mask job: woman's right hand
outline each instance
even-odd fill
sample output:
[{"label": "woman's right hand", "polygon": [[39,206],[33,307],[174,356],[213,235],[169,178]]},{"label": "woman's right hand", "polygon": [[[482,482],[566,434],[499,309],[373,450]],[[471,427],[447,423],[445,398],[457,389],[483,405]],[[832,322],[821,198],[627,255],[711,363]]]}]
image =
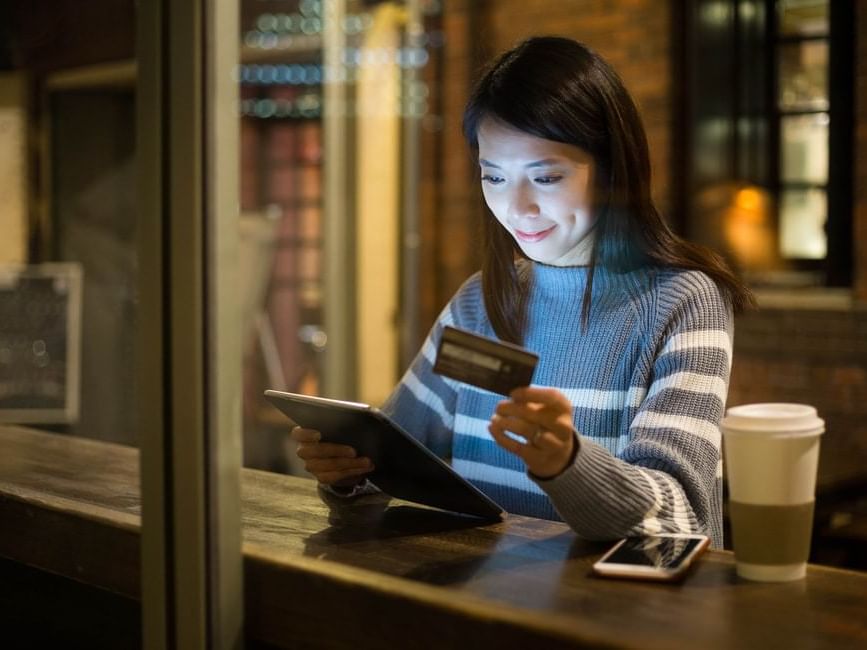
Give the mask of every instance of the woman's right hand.
[{"label": "woman's right hand", "polygon": [[350,446],[324,442],[320,442],[321,435],[318,430],[304,428],[297,426],[290,431],[290,438],[298,443],[296,454],[305,462],[305,469],[313,475],[322,484],[342,487],[355,485],[368,473],[373,471],[374,467],[370,459],[366,457],[358,457],[355,449]]}]

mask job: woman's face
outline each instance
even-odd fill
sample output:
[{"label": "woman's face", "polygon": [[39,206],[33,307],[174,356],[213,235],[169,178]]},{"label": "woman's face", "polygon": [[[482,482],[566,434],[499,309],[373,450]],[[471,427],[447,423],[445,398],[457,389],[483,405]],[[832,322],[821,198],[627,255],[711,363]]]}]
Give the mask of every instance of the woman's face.
[{"label": "woman's face", "polygon": [[545,139],[522,132],[494,119],[487,118],[480,123],[478,139],[483,194],[487,205],[501,224],[514,238],[526,256],[534,261],[563,267],[589,264],[593,240],[591,230],[594,222],[592,206],[595,166],[591,155],[578,147]]}]

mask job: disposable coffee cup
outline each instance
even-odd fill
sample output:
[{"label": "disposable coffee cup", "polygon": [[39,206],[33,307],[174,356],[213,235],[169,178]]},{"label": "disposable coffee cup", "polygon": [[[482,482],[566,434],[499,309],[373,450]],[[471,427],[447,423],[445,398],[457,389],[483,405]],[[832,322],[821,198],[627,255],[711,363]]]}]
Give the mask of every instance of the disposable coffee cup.
[{"label": "disposable coffee cup", "polygon": [[813,406],[785,403],[764,403],[731,407],[722,421],[726,471],[729,493],[729,510],[737,574],[744,578],[760,581],[784,581],[804,578],[810,550],[820,438],[824,431],[824,423]]}]

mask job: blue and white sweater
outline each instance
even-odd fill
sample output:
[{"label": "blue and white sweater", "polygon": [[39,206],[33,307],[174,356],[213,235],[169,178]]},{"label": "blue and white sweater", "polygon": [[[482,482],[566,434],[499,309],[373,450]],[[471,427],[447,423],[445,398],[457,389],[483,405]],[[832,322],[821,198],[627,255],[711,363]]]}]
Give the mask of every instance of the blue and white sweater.
[{"label": "blue and white sweater", "polygon": [[701,532],[710,536],[714,547],[722,548],[722,469],[720,423],[727,393],[732,347],[732,314],[714,281],[701,272],[662,268],[617,275],[598,267],[595,272],[589,328],[581,333],[582,297],[588,274],[584,267],[555,267],[529,262],[532,276],[524,345],[540,355],[533,385],[559,388],[571,401],[580,445],[573,464],[554,479],[538,480],[528,474],[522,460],[496,445],[486,427],[501,396],[444,377],[431,372],[442,327],[450,325],[495,338],[485,310],[479,273],[467,280],[438,318],[423,347],[382,409],[439,456],[451,460],[452,467],[511,513],[566,521],[579,536],[590,539],[607,539],[660,532]]}]

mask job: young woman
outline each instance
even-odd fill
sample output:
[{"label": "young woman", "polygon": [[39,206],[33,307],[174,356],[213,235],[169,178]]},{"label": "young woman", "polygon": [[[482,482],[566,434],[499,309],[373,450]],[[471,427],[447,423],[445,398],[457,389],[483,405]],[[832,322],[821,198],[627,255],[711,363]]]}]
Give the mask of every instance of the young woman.
[{"label": "young woman", "polygon": [[[497,59],[479,81],[464,112],[464,132],[479,161],[483,195],[492,215],[483,226],[483,270],[466,281],[440,315],[423,347],[383,409],[509,512],[566,521],[581,537],[599,540],[661,532],[701,532],[710,536],[715,547],[722,547],[722,468],[719,423],[724,410],[731,361],[733,312],[750,305],[751,297],[716,255],[674,236],[651,201],[649,156],[644,128],[632,99],[611,67],[589,48],[566,38],[540,37],[529,39]],[[508,399],[432,373],[436,345],[446,324],[520,344],[541,355],[532,387],[515,390]],[[297,428],[291,433],[308,468],[331,493],[363,493],[370,462],[348,447],[318,443],[318,432]]]}]

